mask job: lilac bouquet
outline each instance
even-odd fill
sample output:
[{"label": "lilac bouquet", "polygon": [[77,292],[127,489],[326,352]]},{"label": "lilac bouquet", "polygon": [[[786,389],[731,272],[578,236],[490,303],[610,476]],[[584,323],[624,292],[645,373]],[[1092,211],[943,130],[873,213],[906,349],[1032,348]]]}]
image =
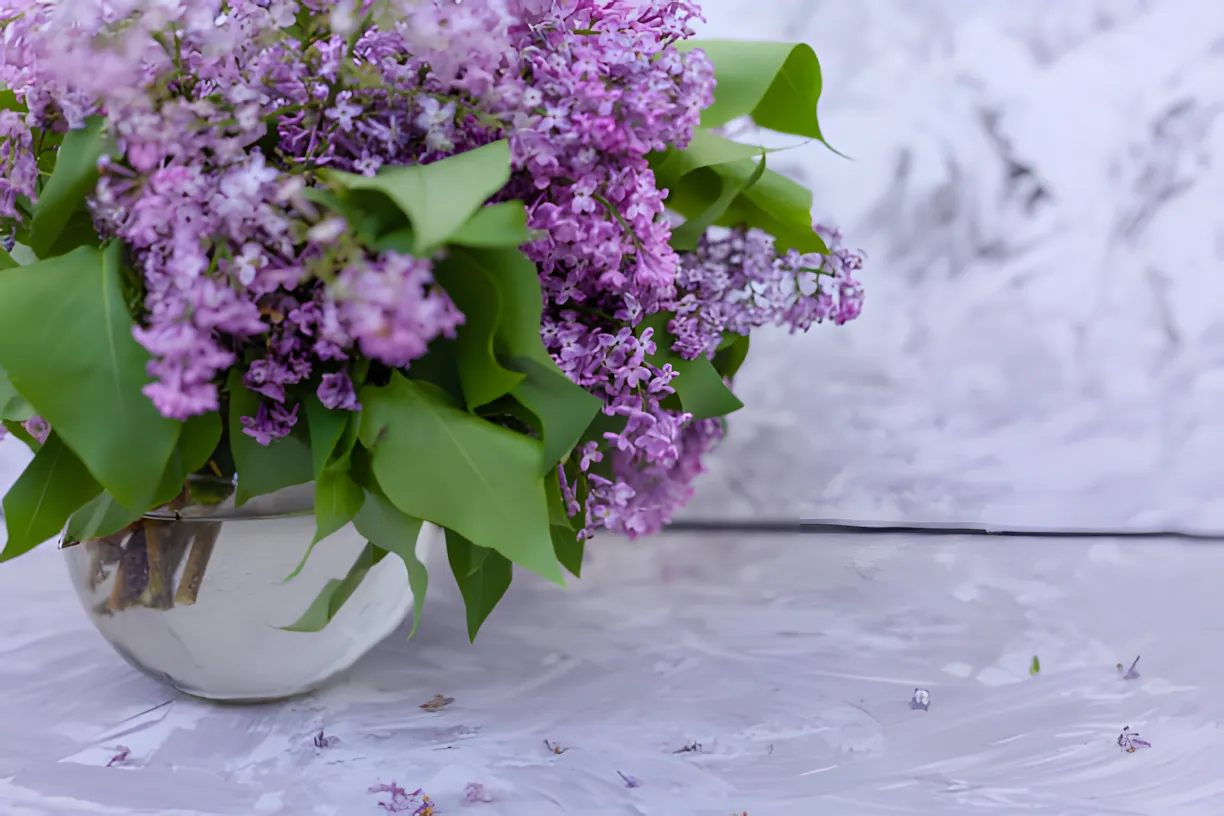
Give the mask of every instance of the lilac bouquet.
[{"label": "lilac bouquet", "polygon": [[812,193],[766,167],[766,149],[726,138],[732,122],[823,142],[815,111],[822,84],[817,56],[805,45],[693,40],[699,8],[690,0],[0,0],[4,42],[0,79],[0,232],[0,418],[36,455],[4,500],[7,560],[62,532],[77,541],[113,534],[154,509],[185,500],[198,473],[232,486],[238,504],[292,485],[314,484],[318,540],[353,522],[378,554],[397,553],[425,586],[411,546],[422,519],[446,528],[449,559],[467,602],[472,637],[510,582],[512,563],[558,582],[581,567],[584,543],[600,529],[635,537],[654,532],[685,502],[727,415],[742,406],[729,388],[755,327],[850,321],[860,310],[859,257],[842,248],[838,234],[812,226]]}]

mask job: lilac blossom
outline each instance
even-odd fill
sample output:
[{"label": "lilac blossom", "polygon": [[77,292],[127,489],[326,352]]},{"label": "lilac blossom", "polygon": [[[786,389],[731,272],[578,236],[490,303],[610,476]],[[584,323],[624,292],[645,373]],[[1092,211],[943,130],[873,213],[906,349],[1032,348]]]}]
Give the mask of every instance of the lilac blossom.
[{"label": "lilac blossom", "polygon": [[[544,304],[541,337],[562,371],[601,400],[606,430],[574,451],[559,472],[567,506],[586,540],[600,528],[636,537],[656,531],[689,499],[705,455],[723,436],[722,419],[697,419],[673,406],[675,370],[648,362],[659,341],[641,322],[659,311],[672,311],[673,351],[686,359],[711,358],[724,338],[770,324],[801,331],[818,322],[845,323],[861,311],[860,257],[842,247],[838,233],[822,230],[830,255],[778,252],[769,236],[757,231],[710,231],[692,254],[673,251],[666,202],[646,159],[651,151],[686,147],[714,93],[713,67],[704,53],[673,48],[702,17],[693,0],[468,0],[452,3],[388,0],[377,27],[359,19],[359,4],[298,0],[0,0],[6,6],[0,81],[25,104],[27,115],[0,110],[0,232],[16,226],[39,172],[32,129],[71,130],[102,114],[118,150],[103,161],[90,205],[99,234],[124,241],[143,290],[134,337],[151,355],[145,393],[163,415],[180,420],[220,408],[222,383],[233,366],[261,404],[241,422],[244,433],[265,445],[291,432],[300,417],[299,398],[308,384],[328,410],[361,410],[352,373],[361,359],[409,371],[437,339],[454,337],[465,317],[433,278],[434,259],[371,251],[357,241],[344,221],[321,211],[308,192],[324,169],[371,175],[386,165],[426,164],[505,138],[511,146],[513,177],[493,201],[522,200],[539,238],[521,248],[538,267]],[[315,14],[309,32],[295,27],[300,9]]]},{"label": "lilac blossom", "polygon": [[488,803],[493,801],[493,797],[488,792],[482,783],[475,782],[468,782],[463,789],[463,801],[469,804]]}]

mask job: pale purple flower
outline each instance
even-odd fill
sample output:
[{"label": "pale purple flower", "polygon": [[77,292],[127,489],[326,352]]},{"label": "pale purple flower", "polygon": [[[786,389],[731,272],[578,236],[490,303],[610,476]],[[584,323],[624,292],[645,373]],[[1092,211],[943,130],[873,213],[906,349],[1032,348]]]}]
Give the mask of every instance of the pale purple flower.
[{"label": "pale purple flower", "polygon": [[41,445],[45,443],[51,431],[51,428],[47,421],[40,416],[33,416],[22,423],[23,429]]},{"label": "pale purple flower", "polygon": [[477,782],[468,782],[463,789],[463,801],[470,804],[485,803],[493,802],[493,798],[482,784]]},{"label": "pale purple flower", "polygon": [[349,370],[360,357],[407,370],[440,338],[453,338],[465,318],[433,278],[433,259],[361,250],[347,223],[309,199],[319,168],[371,175],[384,166],[427,164],[506,137],[514,176],[495,201],[522,200],[538,237],[522,248],[539,270],[544,307],[540,336],[562,371],[603,402],[607,433],[587,442],[559,470],[565,502],[584,540],[602,528],[635,537],[657,531],[689,497],[706,453],[723,435],[721,419],[696,420],[671,406],[677,371],[650,363],[657,339],[638,332],[643,319],[662,310],[675,312],[673,351],[688,359],[711,357],[724,338],[770,324],[803,331],[816,322],[845,323],[861,311],[860,257],[842,248],[839,235],[824,229],[829,256],[778,253],[768,235],[740,230],[709,233],[693,253],[675,253],[664,198],[646,157],[653,151],[686,146],[713,98],[713,66],[700,50],[683,53],[672,44],[692,35],[701,13],[693,0],[464,0],[463,4],[391,0],[375,27],[361,20],[367,4],[303,2],[317,29],[309,48],[286,34],[300,6],[291,0],[121,0],[67,0],[55,4],[15,0],[5,25],[0,81],[27,105],[28,115],[0,111],[0,234],[11,235],[19,219],[17,201],[32,196],[38,176],[31,129],[73,130],[101,111],[118,151],[104,161],[89,204],[101,237],[122,239],[143,290],[134,337],[150,354],[145,394],[163,415],[180,420],[221,408],[220,384],[237,364],[245,387],[261,396],[256,416],[242,418],[243,432],[265,445],[289,433],[298,417],[293,390],[316,380],[318,399],[330,410],[360,411]]}]

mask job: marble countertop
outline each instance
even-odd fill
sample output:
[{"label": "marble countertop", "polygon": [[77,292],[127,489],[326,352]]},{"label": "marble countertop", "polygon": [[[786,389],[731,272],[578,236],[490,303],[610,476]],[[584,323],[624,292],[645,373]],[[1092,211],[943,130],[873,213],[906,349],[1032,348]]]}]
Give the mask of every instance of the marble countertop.
[{"label": "marble countertop", "polygon": [[[129,669],[87,624],[50,546],[0,567],[0,811],[8,816],[296,814],[357,816],[382,812],[368,787],[392,781],[429,792],[443,813],[809,816],[813,813],[1204,814],[1224,813],[1219,637],[1224,547],[1207,544],[812,536],[663,536],[650,542],[596,541],[587,578],[567,593],[522,579],[472,647],[463,636],[457,593],[440,579],[415,640],[396,634],[340,682],[310,697],[271,706],[217,707],[179,696]],[[924,0],[706,0],[711,36],[807,39],[825,64],[824,131],[850,162],[809,144],[778,155],[775,164],[815,186],[820,216],[832,216],[868,255],[866,312],[857,324],[756,340],[740,386],[746,401],[688,516],[767,515],[1008,524],[1224,528],[1224,144],[1224,5],[1212,0]],[[1128,724],[1153,745],[1128,755],[1114,741]],[[17,448],[0,444],[0,483],[22,466]],[[482,783],[493,802],[462,804],[466,783]],[[1140,679],[1122,680],[1113,666],[1139,656]],[[439,692],[456,701],[435,714],[417,708]],[[917,686],[931,691],[928,712],[907,706]],[[319,729],[339,742],[316,748]],[[122,744],[130,755],[108,768]],[[570,750],[549,754],[544,739]]]}]

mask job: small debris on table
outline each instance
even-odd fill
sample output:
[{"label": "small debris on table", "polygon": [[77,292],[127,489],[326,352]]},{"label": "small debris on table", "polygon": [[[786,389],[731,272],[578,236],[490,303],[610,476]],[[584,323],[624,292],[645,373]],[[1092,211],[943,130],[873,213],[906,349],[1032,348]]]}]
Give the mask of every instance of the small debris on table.
[{"label": "small debris on table", "polygon": [[454,698],[445,696],[440,694],[435,694],[433,698],[429,701],[420,705],[419,708],[427,711],[434,712],[441,710],[454,702]]},{"label": "small debris on table", "polygon": [[1145,740],[1140,738],[1138,732],[1131,731],[1127,725],[1123,729],[1117,741],[1118,746],[1122,748],[1129,753],[1134,753],[1140,747],[1147,748],[1151,748],[1151,743]]},{"label": "small debris on table", "polygon": [[929,692],[921,688],[915,688],[910,703],[911,710],[919,710],[928,711],[930,702]]},{"label": "small debris on table", "polygon": [[567,748],[562,748],[559,744],[550,742],[549,740],[545,739],[544,744],[550,753],[557,755],[562,754],[571,749]]},{"label": "small debris on table", "polygon": [[485,803],[493,802],[493,798],[487,791],[481,783],[474,782],[469,782],[463,789],[463,801],[470,804]]},{"label": "small debris on table", "polygon": [[379,801],[378,806],[388,813],[409,813],[413,816],[436,816],[437,812],[431,798],[420,789],[410,792],[398,786],[394,781],[388,784],[379,784],[368,789],[368,793],[386,793],[391,795],[390,801]]},{"label": "small debris on table", "polygon": [[672,752],[673,754],[692,753],[700,753],[704,750],[700,743],[694,741]]},{"label": "small debris on table", "polygon": [[116,745],[114,749],[118,752],[113,756],[109,760],[106,767],[110,767],[118,765],[123,765],[127,763],[132,749],[122,745]]},{"label": "small debris on table", "polygon": [[1124,671],[1123,663],[1118,663],[1116,667],[1119,674],[1122,675],[1122,679],[1129,680],[1138,679],[1140,676],[1136,669],[1136,668],[1140,658],[1138,655],[1129,668]]},{"label": "small debris on table", "polygon": [[325,735],[324,729],[320,729],[318,733],[313,738],[313,743],[316,748],[321,749],[326,749],[338,745],[340,741],[338,737]]},{"label": "small debris on table", "polygon": [[626,788],[636,788],[641,787],[641,781],[632,776],[629,776],[618,770],[617,772],[624,782]]},{"label": "small debris on table", "polygon": [[1038,656],[1034,655],[1030,667],[1030,676],[1035,676],[1039,674],[1041,669],[1039,660]]}]

